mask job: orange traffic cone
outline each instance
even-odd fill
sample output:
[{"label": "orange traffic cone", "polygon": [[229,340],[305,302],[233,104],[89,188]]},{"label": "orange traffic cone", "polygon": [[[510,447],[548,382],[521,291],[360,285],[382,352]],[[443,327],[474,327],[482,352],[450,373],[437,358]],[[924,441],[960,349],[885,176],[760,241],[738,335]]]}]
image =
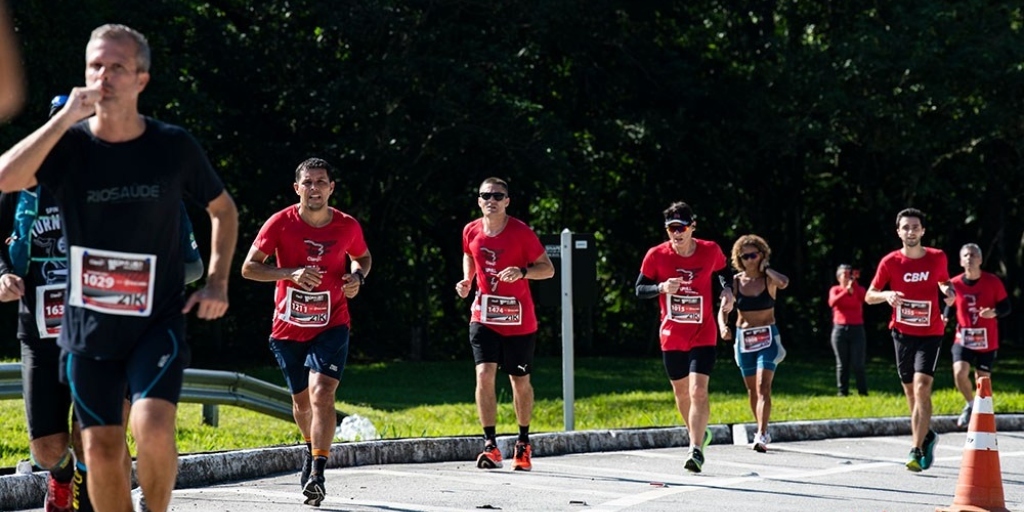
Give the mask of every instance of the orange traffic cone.
[{"label": "orange traffic cone", "polygon": [[950,507],[936,508],[936,512],[1009,512],[1005,505],[996,433],[996,427],[990,381],[989,377],[980,377],[977,382],[977,391],[966,439],[958,482],[953,503]]}]

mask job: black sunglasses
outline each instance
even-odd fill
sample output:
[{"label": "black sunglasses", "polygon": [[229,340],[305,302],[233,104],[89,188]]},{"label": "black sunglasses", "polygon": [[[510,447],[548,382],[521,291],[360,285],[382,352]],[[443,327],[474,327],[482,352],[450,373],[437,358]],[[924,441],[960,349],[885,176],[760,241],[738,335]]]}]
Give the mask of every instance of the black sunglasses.
[{"label": "black sunglasses", "polygon": [[489,200],[493,197],[495,200],[500,201],[506,197],[506,193],[496,192],[484,192],[478,194],[480,198],[485,200]]},{"label": "black sunglasses", "polygon": [[741,255],[741,258],[745,260],[751,260],[757,258],[760,253],[758,252],[753,252],[751,253],[746,253]]}]

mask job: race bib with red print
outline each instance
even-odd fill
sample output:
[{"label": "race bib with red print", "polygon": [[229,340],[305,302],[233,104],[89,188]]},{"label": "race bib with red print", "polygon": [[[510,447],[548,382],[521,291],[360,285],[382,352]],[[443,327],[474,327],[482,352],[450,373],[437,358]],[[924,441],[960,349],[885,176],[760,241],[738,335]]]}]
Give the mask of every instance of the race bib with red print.
[{"label": "race bib with red print", "polygon": [[70,288],[67,304],[113,315],[134,316],[148,316],[152,313],[156,263],[156,255],[90,249],[72,245],[70,255]]}]

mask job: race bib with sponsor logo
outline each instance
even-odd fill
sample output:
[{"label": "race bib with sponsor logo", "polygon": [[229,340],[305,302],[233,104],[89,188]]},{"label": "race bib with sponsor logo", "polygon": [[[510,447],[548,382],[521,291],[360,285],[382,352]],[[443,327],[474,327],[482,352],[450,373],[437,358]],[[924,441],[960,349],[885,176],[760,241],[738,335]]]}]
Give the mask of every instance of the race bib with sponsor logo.
[{"label": "race bib with sponsor logo", "polygon": [[491,325],[521,325],[522,321],[522,306],[515,297],[510,297],[485,294],[480,296],[481,312],[480,317],[481,323]]},{"label": "race bib with sponsor logo", "polygon": [[771,346],[773,339],[771,326],[762,326],[760,327],[754,327],[739,329],[737,343],[739,343],[740,352],[745,353],[755,352]]},{"label": "race bib with sponsor logo", "polygon": [[930,326],[931,312],[932,305],[930,301],[916,301],[904,299],[896,311],[896,321],[906,325],[920,327],[926,327]]},{"label": "race bib with sponsor logo", "polygon": [[44,285],[36,288],[35,318],[40,338],[56,338],[60,334],[62,317],[64,312],[64,304],[66,288],[65,284]]},{"label": "race bib with sponsor logo", "polygon": [[297,288],[288,288],[283,311],[279,316],[283,321],[301,327],[323,327],[328,325],[330,320],[331,304],[330,293],[326,291],[318,292],[307,292]]},{"label": "race bib with sponsor logo", "polygon": [[667,316],[669,320],[680,323],[693,323],[698,324],[702,322],[702,315],[703,309],[702,305],[703,297],[699,295],[692,296],[686,295],[676,295],[670,294],[666,296],[668,301]]},{"label": "race bib with sponsor logo", "polygon": [[156,255],[101,250],[72,246],[70,254],[70,287],[67,304],[113,315],[136,316],[146,317],[152,313],[156,263]]},{"label": "race bib with sponsor logo", "polygon": [[987,337],[987,329],[982,327],[983,328],[963,328],[958,332],[961,344],[965,348],[973,350],[985,350],[988,348]]}]

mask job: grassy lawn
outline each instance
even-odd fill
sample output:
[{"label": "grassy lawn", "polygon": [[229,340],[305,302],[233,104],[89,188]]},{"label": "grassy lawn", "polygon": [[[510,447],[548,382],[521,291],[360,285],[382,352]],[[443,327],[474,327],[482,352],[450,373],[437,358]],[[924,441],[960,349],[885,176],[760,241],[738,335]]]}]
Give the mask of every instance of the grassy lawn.
[{"label": "grassy lawn", "polygon": [[[343,376],[337,408],[370,418],[383,438],[465,435],[480,434],[474,402],[474,375],[471,361],[461,362],[396,362],[349,366]],[[639,359],[586,358],[576,361],[575,429],[580,430],[681,425],[659,358]],[[906,403],[891,359],[878,359],[868,362],[870,397],[835,397],[833,360],[800,361],[788,359],[781,365],[774,384],[772,421],[907,416]],[[301,439],[294,424],[233,407],[221,407],[219,428],[202,425],[200,404],[181,404],[177,432],[180,452],[189,453],[298,443]],[[712,424],[749,423],[753,419],[739,373],[731,359],[719,359],[711,380]],[[562,431],[561,361],[551,358],[537,360],[533,379],[536,399],[532,431]],[[0,401],[0,467],[9,467],[28,456],[23,402],[17,400]],[[993,393],[997,412],[1024,412],[1024,360],[1002,359],[997,361]],[[933,399],[935,414],[958,414],[964,402],[953,387],[947,351],[939,363]],[[516,431],[508,378],[499,376],[499,432],[510,433]],[[277,368],[261,368],[245,373],[280,385],[284,383]]]}]

